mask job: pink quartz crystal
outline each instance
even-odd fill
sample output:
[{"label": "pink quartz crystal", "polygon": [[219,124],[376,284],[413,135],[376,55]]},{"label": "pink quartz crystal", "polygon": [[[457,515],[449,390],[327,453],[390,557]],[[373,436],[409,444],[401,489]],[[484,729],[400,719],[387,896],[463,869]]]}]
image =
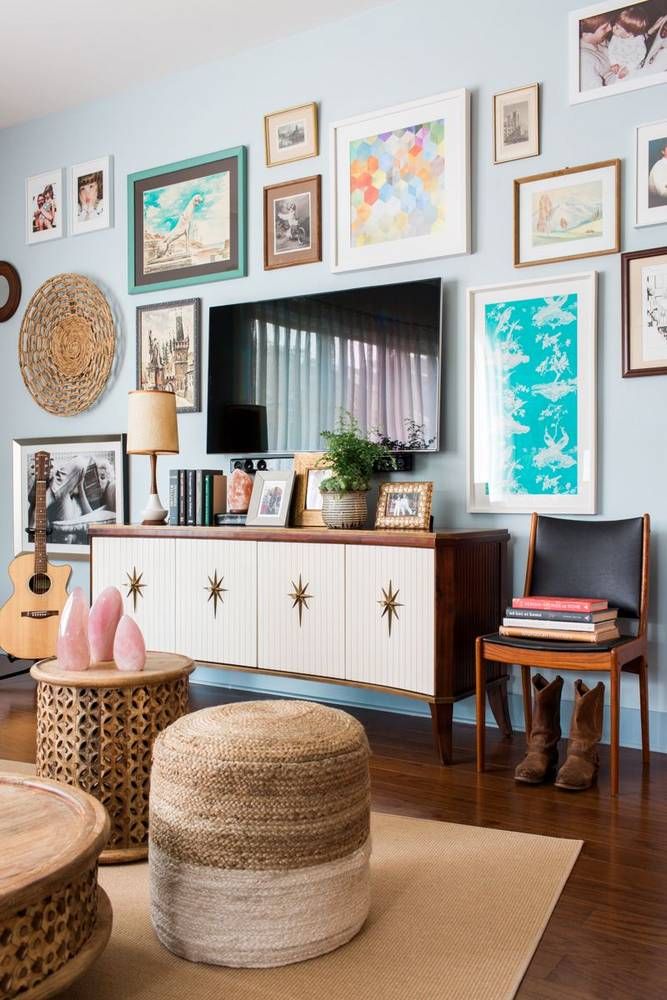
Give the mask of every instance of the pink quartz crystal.
[{"label": "pink quartz crystal", "polygon": [[113,645],[113,658],[118,669],[122,671],[140,671],[144,669],[146,658],[145,642],[141,630],[131,616],[123,615],[120,620],[116,632]]},{"label": "pink quartz crystal", "polygon": [[114,638],[118,624],[123,612],[123,602],[121,592],[116,587],[109,587],[101,591],[92,606],[88,621],[88,636],[90,644],[91,658],[93,664],[112,661],[113,653]]},{"label": "pink quartz crystal", "polygon": [[243,470],[235,468],[232,472],[228,481],[227,500],[227,508],[230,513],[245,513],[248,511],[253,487],[253,477]]},{"label": "pink quartz crystal", "polygon": [[90,665],[91,657],[88,636],[88,603],[81,588],[77,587],[71,593],[62,611],[56,647],[56,652],[59,668],[68,671],[86,671]]}]

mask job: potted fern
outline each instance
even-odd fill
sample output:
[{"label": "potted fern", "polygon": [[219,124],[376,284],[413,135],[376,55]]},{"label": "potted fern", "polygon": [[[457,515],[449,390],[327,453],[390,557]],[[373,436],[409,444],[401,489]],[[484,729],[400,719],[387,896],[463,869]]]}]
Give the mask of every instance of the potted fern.
[{"label": "potted fern", "polygon": [[371,440],[362,431],[357,421],[351,413],[342,411],[335,429],[321,432],[327,448],[318,465],[331,469],[331,474],[319,484],[322,495],[322,519],[329,528],[360,528],[365,524],[368,512],[367,495],[370,488],[372,472],[381,461],[385,467],[395,468],[396,463],[390,451],[384,444]]}]

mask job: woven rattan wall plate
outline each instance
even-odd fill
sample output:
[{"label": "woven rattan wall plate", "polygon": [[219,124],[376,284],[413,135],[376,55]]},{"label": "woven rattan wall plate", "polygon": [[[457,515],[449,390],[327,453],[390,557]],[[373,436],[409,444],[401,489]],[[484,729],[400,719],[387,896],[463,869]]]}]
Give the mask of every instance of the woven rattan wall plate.
[{"label": "woven rattan wall plate", "polygon": [[115,351],[115,331],[111,309],[101,290],[90,279],[74,274],[62,274],[49,279],[33,295],[26,309],[19,336],[19,359],[22,376],[28,390],[40,407],[51,413],[62,415],[72,415],[88,409],[98,398],[107,383]]}]

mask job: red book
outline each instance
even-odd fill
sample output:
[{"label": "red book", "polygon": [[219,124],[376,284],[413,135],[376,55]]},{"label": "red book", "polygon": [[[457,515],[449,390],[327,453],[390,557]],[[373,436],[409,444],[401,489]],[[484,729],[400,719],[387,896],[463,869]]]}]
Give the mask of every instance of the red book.
[{"label": "red book", "polygon": [[531,596],[514,598],[511,605],[515,608],[526,608],[553,611],[576,612],[590,612],[606,610],[608,606],[608,600],[588,598],[546,597],[542,596]]}]

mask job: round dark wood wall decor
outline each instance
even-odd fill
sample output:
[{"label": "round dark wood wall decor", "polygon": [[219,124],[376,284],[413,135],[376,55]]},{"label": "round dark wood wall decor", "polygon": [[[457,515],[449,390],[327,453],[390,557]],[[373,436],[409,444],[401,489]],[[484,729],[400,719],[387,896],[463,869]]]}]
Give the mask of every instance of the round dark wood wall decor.
[{"label": "round dark wood wall decor", "polygon": [[2,292],[0,289],[0,322],[4,322],[10,319],[15,313],[19,305],[21,297],[21,283],[19,275],[16,269],[8,261],[0,261],[0,279],[4,278],[8,286],[8,291],[6,299],[2,301]]}]

